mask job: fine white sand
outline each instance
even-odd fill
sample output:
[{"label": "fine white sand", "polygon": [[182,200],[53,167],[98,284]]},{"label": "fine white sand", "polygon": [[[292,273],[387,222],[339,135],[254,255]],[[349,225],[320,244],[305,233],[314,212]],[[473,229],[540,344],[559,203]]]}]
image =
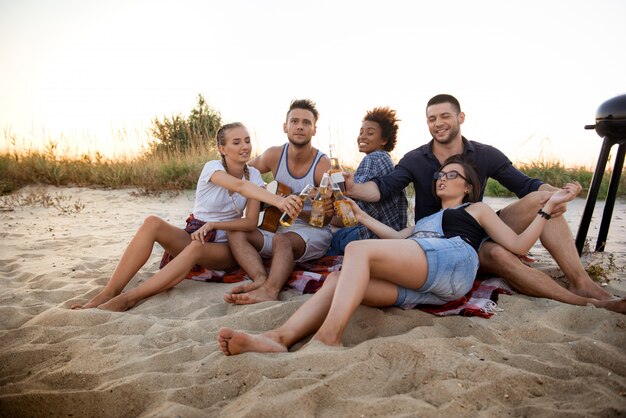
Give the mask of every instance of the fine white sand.
[{"label": "fine white sand", "polygon": [[[152,298],[123,314],[97,310],[71,311],[69,305],[90,299],[107,281],[127,243],[146,216],[154,213],[181,227],[193,204],[192,191],[177,196],[135,197],[127,190],[99,190],[49,187],[42,190],[52,196],[62,192],[67,204],[85,204],[80,212],[66,214],[56,208],[28,205],[0,211],[0,417],[63,417],[356,416],[482,416],[609,417],[626,416],[626,316],[591,307],[578,307],[517,294],[500,296],[498,314],[491,318],[439,317],[417,310],[359,308],[345,335],[346,350],[313,350],[276,354],[247,354],[226,358],[216,342],[217,332],[222,325],[257,333],[279,326],[307,297],[290,290],[281,294],[281,301],[248,306],[230,306],[221,300],[232,285],[185,281],[172,290]],[[626,296],[624,202],[617,203],[606,252],[583,259],[607,269],[614,263],[618,266],[609,273],[608,291]],[[154,273],[163,250],[156,248],[150,261],[129,286],[134,286]],[[584,201],[576,200],[567,215],[576,231]],[[535,250],[541,267],[560,275],[543,251]],[[508,201],[488,199],[497,208]],[[595,245],[596,227],[591,227],[590,237]]]}]

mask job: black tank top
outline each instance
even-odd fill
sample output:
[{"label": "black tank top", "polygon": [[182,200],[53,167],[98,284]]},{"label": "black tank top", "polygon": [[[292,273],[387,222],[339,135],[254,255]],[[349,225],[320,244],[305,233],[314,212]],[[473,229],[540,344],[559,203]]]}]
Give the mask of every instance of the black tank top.
[{"label": "black tank top", "polygon": [[446,238],[451,238],[459,236],[474,248],[478,252],[479,247],[484,238],[488,236],[485,231],[475,218],[465,211],[466,206],[446,209],[442,216],[442,229]]}]

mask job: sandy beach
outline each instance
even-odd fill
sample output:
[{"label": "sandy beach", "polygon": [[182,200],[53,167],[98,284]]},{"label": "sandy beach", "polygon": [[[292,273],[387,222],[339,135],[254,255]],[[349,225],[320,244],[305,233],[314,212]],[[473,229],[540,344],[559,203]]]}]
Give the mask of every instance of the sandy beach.
[{"label": "sandy beach", "polygon": [[[154,214],[182,227],[193,205],[193,190],[174,196],[136,196],[132,190],[101,190],[45,187],[23,189],[22,195],[42,193],[63,197],[56,206],[14,205],[0,213],[0,417],[203,417],[350,416],[490,417],[495,416],[581,417],[626,417],[626,315],[515,294],[499,296],[498,313],[489,319],[457,316],[439,317],[417,310],[359,308],[345,335],[346,348],[339,350],[309,350],[277,354],[252,354],[224,357],[215,339],[219,328],[225,326],[258,333],[280,325],[308,297],[292,290],[281,293],[281,301],[234,307],[223,302],[222,296],[234,285],[186,280],[175,288],[148,300],[123,314],[96,310],[71,311],[69,305],[90,299],[107,281],[129,240],[147,215]],[[614,212],[606,253],[584,256],[585,264],[593,263],[609,271],[604,284],[611,293],[626,296],[626,202],[619,201]],[[129,285],[147,279],[157,268],[163,250],[158,247],[147,265]],[[558,278],[559,272],[538,245],[532,252],[540,266]],[[574,201],[566,215],[574,232],[577,228],[585,200]],[[601,211],[597,209],[588,239],[594,245]],[[495,209],[506,204],[507,199],[486,199]]]}]

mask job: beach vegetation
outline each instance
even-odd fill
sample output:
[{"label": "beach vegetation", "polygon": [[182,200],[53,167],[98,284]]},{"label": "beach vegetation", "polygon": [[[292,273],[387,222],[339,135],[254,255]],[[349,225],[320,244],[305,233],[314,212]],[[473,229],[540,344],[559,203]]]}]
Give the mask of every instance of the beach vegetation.
[{"label": "beach vegetation", "polygon": [[196,104],[187,117],[177,114],[169,117],[165,116],[161,119],[153,118],[150,133],[155,140],[150,147],[149,154],[157,155],[186,153],[213,140],[221,124],[221,117],[220,113],[209,106],[202,94],[199,93]]},{"label": "beach vegetation", "polygon": [[[6,152],[0,153],[0,195],[11,193],[27,185],[44,185],[93,187],[117,189],[127,187],[134,187],[147,194],[194,189],[203,166],[207,161],[220,158],[213,138],[201,140],[196,140],[186,145],[182,149],[176,146],[158,151],[154,148],[139,156],[122,160],[109,160],[96,153],[96,156],[84,155],[77,157],[60,155],[55,152],[54,144],[50,144],[47,150],[40,151]],[[593,175],[592,170],[582,167],[566,167],[557,161],[535,161],[518,165],[521,171],[552,185],[561,185],[574,179],[578,180],[582,186],[581,196],[585,197],[589,190]],[[514,195],[495,180],[490,179],[486,186],[485,195],[495,197],[509,197]],[[612,171],[608,169],[603,177],[598,198],[605,200]],[[621,175],[618,190],[618,197],[622,198],[626,197],[626,176]],[[413,188],[409,187],[406,194],[410,199],[414,196]],[[271,176],[266,176],[265,181],[271,181]],[[355,170],[346,168],[349,172]]]},{"label": "beach vegetation", "polygon": [[[546,183],[556,186],[561,186],[576,179],[582,186],[581,197],[586,197],[590,188],[594,172],[589,168],[577,166],[571,167],[566,167],[560,161],[540,159],[526,163],[520,163],[516,165],[518,169],[530,177],[538,179]],[[497,181],[493,179],[489,179],[486,186],[485,195],[495,197],[511,197],[515,195],[509,191]],[[606,199],[607,194],[612,173],[612,169],[607,169],[603,175],[598,194],[598,199],[602,200]],[[626,197],[626,178],[622,169],[618,189],[617,196],[622,198]]]},{"label": "beach vegetation", "polygon": [[614,264],[610,264],[607,266],[602,263],[592,263],[584,267],[587,273],[592,280],[597,283],[606,283],[610,280],[610,276],[618,270],[620,270]]},{"label": "beach vegetation", "polygon": [[18,155],[0,154],[0,195],[11,193],[27,185],[44,185],[90,187],[117,189],[127,187],[134,187],[148,194],[189,189],[194,189],[203,166],[207,161],[219,158],[218,152],[213,145],[196,143],[186,151],[167,152],[156,154],[151,153],[127,160],[114,161],[103,159],[94,159],[87,155],[78,158],[66,157],[54,157],[38,151],[26,152]]},{"label": "beach vegetation", "polygon": [[[208,105],[204,97],[200,94],[195,105],[186,117],[180,114],[153,119],[148,133],[151,140],[150,145],[141,153],[135,156],[115,159],[106,158],[98,152],[76,156],[64,153],[59,140],[50,139],[41,150],[18,150],[16,136],[9,130],[4,131],[4,141],[10,146],[0,153],[0,196],[12,193],[27,185],[77,186],[117,189],[127,187],[135,188],[142,194],[174,193],[187,189],[194,189],[203,166],[207,161],[220,158],[215,141],[216,132],[222,122],[220,113]],[[583,167],[566,167],[560,162],[541,159],[516,165],[527,175],[558,186],[574,179],[578,180],[583,188],[581,196],[586,196],[593,178],[593,170]],[[508,197],[513,195],[496,181],[490,178],[486,186],[485,196]],[[598,198],[605,200],[611,175],[610,168],[604,175]],[[626,197],[626,176],[621,176],[618,191],[618,197]],[[406,191],[410,201],[416,193],[410,184]],[[272,181],[272,175],[264,175],[264,181]],[[343,167],[348,171],[356,171],[351,167]]]},{"label": "beach vegetation", "polygon": [[69,195],[59,192],[52,194],[44,187],[36,187],[25,191],[24,189],[8,195],[0,196],[0,211],[11,211],[14,207],[33,206],[40,206],[46,208],[54,208],[63,214],[71,214],[81,212],[85,207],[84,202]]}]

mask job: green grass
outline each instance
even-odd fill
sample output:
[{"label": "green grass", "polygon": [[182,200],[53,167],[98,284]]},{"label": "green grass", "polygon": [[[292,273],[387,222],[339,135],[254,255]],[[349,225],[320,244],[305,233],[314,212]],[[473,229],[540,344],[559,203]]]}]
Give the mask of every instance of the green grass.
[{"label": "green grass", "polygon": [[[140,193],[149,194],[164,192],[175,192],[186,189],[194,189],[200,173],[205,162],[219,157],[214,145],[214,140],[197,139],[189,149],[157,153],[149,152],[133,159],[113,161],[105,159],[101,155],[76,157],[58,155],[55,147],[48,147],[45,151],[5,152],[0,154],[0,196],[14,192],[27,185],[39,184],[44,185],[96,187],[116,189],[126,187],[134,187],[139,189]],[[535,161],[518,165],[519,169],[527,175],[556,186],[560,186],[574,179],[578,180],[583,187],[582,197],[586,196],[593,176],[593,171],[582,167],[566,167],[557,161]],[[513,195],[495,180],[489,179],[486,189],[486,196],[504,197]],[[607,171],[604,176],[599,194],[599,199],[605,199],[611,172]],[[618,197],[626,197],[626,176],[621,176],[618,191]],[[413,189],[410,185],[408,192],[411,197]],[[264,179],[270,182],[271,174]]]},{"label": "green grass", "polygon": [[220,158],[211,141],[205,141],[208,145],[196,145],[183,152],[178,151],[157,154],[151,153],[127,160],[113,161],[96,156],[95,158],[85,155],[79,158],[71,157],[36,151],[4,153],[0,154],[0,195],[11,193],[25,186],[38,184],[45,185],[95,187],[116,189],[126,187],[135,187],[145,194],[158,193],[164,191],[177,191],[187,189],[195,189],[198,178],[203,166],[207,161]]},{"label": "green grass", "polygon": [[[581,196],[586,197],[590,187],[593,175],[593,171],[583,167],[566,167],[557,161],[531,161],[533,162],[518,165],[517,167],[524,173],[530,177],[536,178],[555,186],[559,186],[576,179],[582,186]],[[486,188],[485,195],[497,197],[508,197],[515,196],[495,180],[489,178]],[[598,195],[598,199],[605,199],[607,195],[609,183],[612,171],[607,169],[603,177]],[[617,196],[620,197],[626,197],[626,177],[622,170]]]}]

